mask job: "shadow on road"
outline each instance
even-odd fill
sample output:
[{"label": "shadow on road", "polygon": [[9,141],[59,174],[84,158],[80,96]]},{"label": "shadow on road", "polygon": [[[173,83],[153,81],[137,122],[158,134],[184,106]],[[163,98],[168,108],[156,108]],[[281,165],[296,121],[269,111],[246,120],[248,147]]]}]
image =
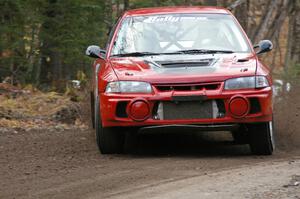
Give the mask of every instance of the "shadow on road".
[{"label": "shadow on road", "polygon": [[138,134],[138,140],[137,145],[130,150],[129,154],[133,154],[141,156],[179,156],[221,156],[240,156],[251,155],[248,145],[238,145],[234,143],[230,132],[202,132],[196,133],[182,132],[178,133],[166,132],[163,133],[159,132],[154,134]]}]

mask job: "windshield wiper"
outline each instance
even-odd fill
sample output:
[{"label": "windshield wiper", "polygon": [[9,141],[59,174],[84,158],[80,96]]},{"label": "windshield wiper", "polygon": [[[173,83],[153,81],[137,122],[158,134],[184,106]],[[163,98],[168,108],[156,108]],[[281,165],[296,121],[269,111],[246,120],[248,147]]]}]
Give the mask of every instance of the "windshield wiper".
[{"label": "windshield wiper", "polygon": [[228,50],[217,50],[201,49],[192,49],[188,50],[181,50],[176,52],[187,54],[209,54],[224,53],[234,53],[234,51]]},{"label": "windshield wiper", "polygon": [[147,56],[156,55],[160,55],[160,53],[148,52],[130,52],[132,53],[127,53],[117,54],[111,55],[115,57],[115,56],[118,57],[123,57],[138,56],[136,57],[141,56]]},{"label": "windshield wiper", "polygon": [[145,56],[160,55],[165,55],[180,54],[186,54],[183,52],[177,51],[175,52],[166,52],[162,53],[146,52],[134,52],[130,53],[116,54],[111,56],[116,57],[123,57],[138,56],[136,57],[141,56]]}]

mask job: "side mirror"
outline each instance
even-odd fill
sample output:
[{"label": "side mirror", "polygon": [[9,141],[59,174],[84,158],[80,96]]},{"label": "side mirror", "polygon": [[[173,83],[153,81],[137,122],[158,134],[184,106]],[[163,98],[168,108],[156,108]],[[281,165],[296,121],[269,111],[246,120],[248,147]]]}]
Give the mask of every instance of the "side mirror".
[{"label": "side mirror", "polygon": [[269,40],[261,40],[258,44],[254,45],[254,48],[259,48],[259,49],[256,53],[256,54],[260,54],[271,51],[273,47],[273,45],[271,41]]},{"label": "side mirror", "polygon": [[106,51],[102,49],[98,46],[94,45],[92,45],[88,47],[86,51],[86,55],[93,58],[102,58],[105,56],[103,56],[106,52]]}]

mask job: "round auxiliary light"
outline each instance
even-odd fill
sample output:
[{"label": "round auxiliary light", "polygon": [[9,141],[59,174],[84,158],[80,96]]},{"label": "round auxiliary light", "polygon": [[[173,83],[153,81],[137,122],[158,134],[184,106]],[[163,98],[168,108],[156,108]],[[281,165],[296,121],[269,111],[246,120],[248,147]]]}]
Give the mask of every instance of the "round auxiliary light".
[{"label": "round auxiliary light", "polygon": [[137,100],[132,101],[128,106],[127,112],[130,118],[131,118],[136,121],[143,121],[149,118],[150,114],[150,108],[149,103],[145,100],[141,99],[137,99]]},{"label": "round auxiliary light", "polygon": [[229,110],[233,117],[240,118],[241,118],[247,115],[249,111],[250,105],[249,106],[249,102],[246,98],[239,96],[232,98],[229,103]]}]

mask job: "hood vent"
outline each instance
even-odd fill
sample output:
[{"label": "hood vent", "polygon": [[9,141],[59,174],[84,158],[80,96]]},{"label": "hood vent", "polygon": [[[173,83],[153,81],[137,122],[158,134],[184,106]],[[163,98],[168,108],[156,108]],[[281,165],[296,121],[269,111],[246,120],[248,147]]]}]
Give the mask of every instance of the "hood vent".
[{"label": "hood vent", "polygon": [[155,63],[159,64],[162,67],[167,68],[171,68],[188,67],[204,67],[213,65],[215,61],[215,59],[203,59],[199,60],[185,60],[167,61],[156,61]]}]

